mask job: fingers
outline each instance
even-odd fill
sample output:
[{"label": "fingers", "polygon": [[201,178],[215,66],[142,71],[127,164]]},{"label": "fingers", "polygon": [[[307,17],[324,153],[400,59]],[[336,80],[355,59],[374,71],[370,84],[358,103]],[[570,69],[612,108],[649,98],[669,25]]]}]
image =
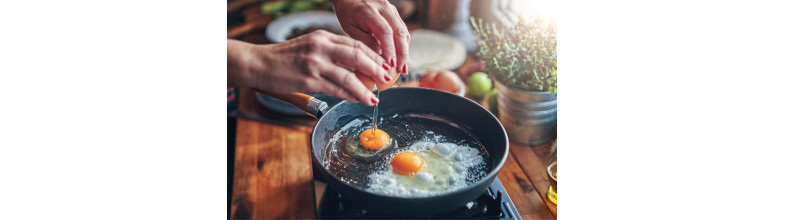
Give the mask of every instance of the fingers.
[{"label": "fingers", "polygon": [[392,67],[396,67],[397,63],[397,56],[395,50],[395,43],[393,37],[393,30],[391,26],[379,12],[380,11],[370,8],[365,9],[371,11],[366,12],[369,16],[365,18],[364,22],[361,23],[361,28],[366,32],[373,33],[373,35],[380,43],[382,52],[382,56],[387,63]]},{"label": "fingers", "polygon": [[350,28],[345,28],[345,32],[351,37],[360,41],[367,46],[370,50],[376,54],[383,60],[385,60],[379,55],[382,54],[381,46],[378,41],[372,35],[372,34],[365,32],[355,27],[348,27]]},{"label": "fingers", "polygon": [[321,84],[322,87],[320,92],[326,94],[345,100],[349,102],[356,103],[359,101],[357,98],[352,95],[345,89],[341,85],[333,83],[331,80]]},{"label": "fingers", "polygon": [[[380,53],[372,48],[368,47],[366,43],[361,40],[356,40],[348,37],[336,35],[329,35],[329,39],[334,43],[352,47],[359,49],[375,62],[381,65],[386,61],[381,57]],[[376,41],[376,47],[381,46]]]},{"label": "fingers", "polygon": [[[348,92],[348,96],[352,97],[357,101],[369,106],[374,106],[379,100],[374,94],[365,87],[355,75],[355,74],[349,71],[344,68],[334,65],[324,68],[323,72],[323,76],[342,89],[341,90]],[[328,92],[333,92],[340,93],[339,91],[325,91]]]},{"label": "fingers", "polygon": [[354,68],[362,74],[366,75],[373,79],[375,82],[386,83],[393,79],[387,72],[391,67],[387,64],[384,61],[380,56],[372,52],[363,44],[361,42],[344,37],[344,42],[352,45],[340,44],[335,44],[329,56],[333,58],[333,62],[349,68]]},{"label": "fingers", "polygon": [[380,13],[391,26],[393,30],[394,34],[393,39],[394,39],[396,55],[398,62],[397,68],[398,72],[404,74],[408,74],[409,45],[410,39],[410,35],[407,28],[405,24],[402,20],[395,7],[388,3],[389,7],[385,7],[385,9],[379,11]]}]

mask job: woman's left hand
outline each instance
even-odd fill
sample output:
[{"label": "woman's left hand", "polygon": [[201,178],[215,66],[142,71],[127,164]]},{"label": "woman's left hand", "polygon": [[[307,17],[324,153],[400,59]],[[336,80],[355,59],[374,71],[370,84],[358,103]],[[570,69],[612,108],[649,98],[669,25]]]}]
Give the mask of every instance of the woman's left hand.
[{"label": "woman's left hand", "polygon": [[375,51],[379,52],[388,64],[404,74],[408,74],[408,62],[410,35],[396,8],[386,0],[332,0],[336,14],[344,31],[352,37],[362,42]]}]

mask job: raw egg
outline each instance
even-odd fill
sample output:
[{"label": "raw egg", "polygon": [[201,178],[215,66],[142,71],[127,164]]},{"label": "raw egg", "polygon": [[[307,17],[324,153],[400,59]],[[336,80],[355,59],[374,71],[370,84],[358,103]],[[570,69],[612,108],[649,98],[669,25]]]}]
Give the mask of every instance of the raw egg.
[{"label": "raw egg", "polygon": [[433,83],[435,79],[436,75],[438,75],[438,72],[428,72],[426,73],[420,77],[419,81],[420,87],[431,88],[433,88]]},{"label": "raw egg", "polygon": [[378,84],[377,85],[373,79],[365,75],[361,74],[356,74],[356,75],[361,82],[365,85],[365,87],[372,91],[373,91],[375,83],[379,91],[383,91],[387,89],[391,88],[398,79],[400,75],[395,69],[396,68],[390,68],[390,70],[388,70],[388,74],[393,78],[390,82],[382,84]]},{"label": "raw egg", "polygon": [[412,175],[418,172],[423,167],[425,163],[422,157],[416,153],[410,152],[403,152],[396,155],[390,162],[394,172],[401,175]]},{"label": "raw egg", "polygon": [[458,93],[460,89],[463,82],[457,74],[453,72],[449,71],[441,71],[437,72],[429,72],[423,75],[420,79],[420,87],[431,88],[449,92],[452,93]]},{"label": "raw egg", "polygon": [[449,71],[443,71],[435,77],[433,87],[436,89],[453,93],[457,93],[460,88],[460,84],[463,83],[456,73]]},{"label": "raw egg", "polygon": [[390,144],[391,137],[385,131],[375,128],[371,128],[364,131],[360,135],[360,145],[367,149],[372,150],[378,150],[385,147]]}]

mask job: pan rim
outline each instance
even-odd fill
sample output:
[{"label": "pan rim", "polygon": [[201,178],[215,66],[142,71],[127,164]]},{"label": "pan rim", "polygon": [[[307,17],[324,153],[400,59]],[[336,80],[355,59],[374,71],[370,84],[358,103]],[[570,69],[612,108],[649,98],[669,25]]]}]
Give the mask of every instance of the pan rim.
[{"label": "pan rim", "polygon": [[[337,176],[324,167],[321,160],[317,160],[320,171],[325,172],[333,178],[339,180],[340,183],[351,188],[356,189],[365,193],[375,196],[393,199],[415,200],[418,199],[428,199],[444,197],[449,197],[453,195],[463,194],[479,185],[497,178],[498,174],[506,162],[509,152],[510,145],[508,136],[506,130],[498,118],[487,109],[478,103],[468,98],[444,91],[429,88],[409,87],[398,87],[387,89],[392,91],[401,90],[421,90],[440,93],[447,94],[461,98],[465,102],[469,102],[470,104],[483,110],[486,114],[491,115],[494,120],[501,130],[504,137],[504,152],[497,166],[493,167],[484,177],[462,188],[437,195],[420,197],[406,197],[382,194],[367,191],[359,187],[340,181],[340,177]],[[328,111],[323,114],[322,118],[318,119],[312,130],[310,137],[311,151],[312,158],[316,159],[316,153],[313,147],[315,130],[321,123],[323,118],[332,112],[337,107],[345,104],[348,101],[344,100],[331,107]]]}]

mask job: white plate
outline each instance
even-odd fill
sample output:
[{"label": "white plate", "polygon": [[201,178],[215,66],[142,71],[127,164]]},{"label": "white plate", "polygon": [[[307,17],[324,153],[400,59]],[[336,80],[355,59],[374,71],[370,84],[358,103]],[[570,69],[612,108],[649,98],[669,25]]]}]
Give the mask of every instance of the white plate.
[{"label": "white plate", "polygon": [[335,14],[331,12],[317,11],[313,12],[307,12],[292,14],[276,19],[267,26],[265,35],[272,43],[278,43],[286,41],[287,36],[291,34],[293,30],[307,28],[312,26],[317,27],[326,27],[335,30],[339,30],[342,32],[337,34],[345,35]]}]

